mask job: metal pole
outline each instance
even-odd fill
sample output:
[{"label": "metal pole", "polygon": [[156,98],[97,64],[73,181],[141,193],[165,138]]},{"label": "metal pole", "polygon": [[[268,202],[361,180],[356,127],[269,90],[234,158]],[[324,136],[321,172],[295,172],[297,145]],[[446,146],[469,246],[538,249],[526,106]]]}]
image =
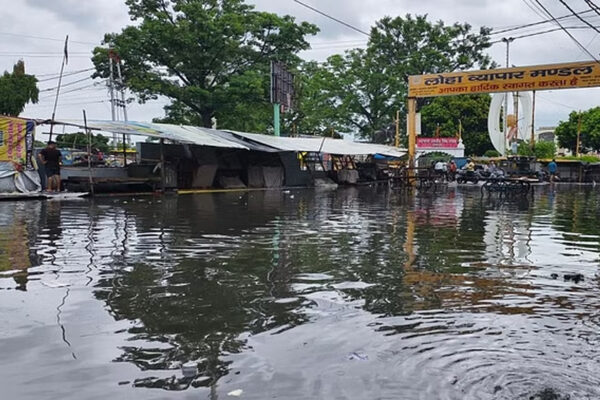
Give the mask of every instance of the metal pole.
[{"label": "metal pole", "polygon": [[[507,124],[508,110],[508,92],[505,93],[504,110],[503,114],[504,124],[504,155],[507,155],[508,148],[507,144],[508,122]],[[509,58],[510,44],[515,38],[510,37],[508,38],[502,38],[502,40],[506,45],[506,68],[510,67],[509,63],[510,59]]]},{"label": "metal pole", "polygon": [[63,75],[67,54],[66,50],[68,43],[68,34],[65,40],[65,52],[64,52],[60,71],[59,78],[55,100],[53,108],[52,120],[50,128],[49,141],[52,141],[54,123],[58,101],[61,86]]},{"label": "metal pole", "polygon": [[[110,71],[109,80],[109,90],[110,94],[111,112],[111,120],[116,121],[115,99],[114,90],[114,78],[113,63],[112,54],[109,53],[109,73]],[[117,144],[118,140],[118,135],[115,133],[113,133],[113,148],[116,149],[118,148]]]},{"label": "metal pole", "polygon": [[578,122],[577,131],[576,150],[576,156],[579,157],[580,153],[580,145],[581,125],[581,113],[579,110],[578,115]]},{"label": "metal pole", "polygon": [[[414,175],[415,160],[416,148],[416,98],[408,98],[408,135],[409,139],[408,144],[408,165],[409,167],[407,177],[412,178]],[[416,184],[416,181],[412,180],[408,183],[413,185]]]},{"label": "metal pole", "polygon": [[[121,103],[120,105],[122,109],[123,113],[123,118],[124,122],[128,121],[127,111],[125,97],[124,83],[121,70],[121,61],[120,58],[116,64],[119,83],[120,87]],[[131,144],[131,135],[123,135],[123,140],[127,142],[128,145]],[[126,160],[125,163],[126,166]]]},{"label": "metal pole", "polygon": [[396,114],[395,129],[396,127],[395,138],[395,147],[399,148],[400,146],[400,112],[401,111],[397,110]]},{"label": "metal pole", "polygon": [[166,185],[165,161],[164,148],[164,140],[162,137],[160,140],[160,152],[161,172],[161,187],[162,193],[165,193]]},{"label": "metal pole", "polygon": [[274,103],[274,135],[276,136],[280,136],[280,105],[276,103]]},{"label": "metal pole", "polygon": [[536,92],[534,89],[532,96],[532,118],[531,137],[530,142],[532,150],[533,149],[535,149],[535,116],[536,96]]},{"label": "metal pole", "polygon": [[82,109],[83,113],[84,125],[86,131],[87,139],[87,152],[88,166],[88,170],[90,190],[90,191],[93,197],[94,194],[94,190],[93,177],[91,166],[91,142],[92,144],[91,132],[88,128],[87,123],[86,111]]}]

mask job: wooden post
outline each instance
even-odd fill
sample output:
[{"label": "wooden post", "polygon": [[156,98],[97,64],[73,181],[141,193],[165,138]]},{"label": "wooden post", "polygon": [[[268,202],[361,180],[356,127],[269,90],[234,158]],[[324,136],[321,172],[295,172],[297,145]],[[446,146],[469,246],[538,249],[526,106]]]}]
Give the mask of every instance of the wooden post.
[{"label": "wooden post", "polygon": [[93,177],[91,165],[91,151],[92,141],[91,132],[88,128],[87,123],[86,111],[84,109],[83,111],[84,125],[86,133],[87,139],[87,149],[88,171],[89,179],[90,191],[93,197],[94,193],[94,190]]},{"label": "wooden post", "polygon": [[409,167],[407,175],[410,181],[409,183],[414,186],[417,182],[413,179],[414,175],[415,162],[416,148],[416,98],[409,98],[408,101],[408,144],[408,165]]},{"label": "wooden post", "polygon": [[161,189],[163,194],[165,193],[166,183],[165,159],[164,150],[164,140],[162,137],[160,140],[160,152],[161,172]]}]

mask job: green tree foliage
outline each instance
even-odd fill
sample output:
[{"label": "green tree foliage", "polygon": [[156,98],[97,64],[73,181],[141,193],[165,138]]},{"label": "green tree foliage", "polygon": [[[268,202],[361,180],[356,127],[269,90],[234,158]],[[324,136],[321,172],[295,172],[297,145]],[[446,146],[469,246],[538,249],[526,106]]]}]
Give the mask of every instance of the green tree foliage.
[{"label": "green tree foliage", "polygon": [[560,123],[555,132],[560,146],[570,149],[574,154],[576,150],[577,134],[579,119],[581,116],[581,133],[580,137],[581,143],[580,151],[591,150],[600,151],[600,107],[595,107],[581,113],[575,112],[570,113],[568,121],[564,121]]},{"label": "green tree foliage", "polygon": [[550,159],[554,157],[556,153],[556,146],[554,142],[550,141],[540,141],[535,143],[535,156],[539,159]]},{"label": "green tree foliage", "polygon": [[489,157],[491,158],[496,157],[500,157],[501,154],[498,151],[494,150],[487,150],[484,154],[485,157]]},{"label": "green tree foliage", "polygon": [[[105,35],[104,42],[122,58],[125,84],[142,102],[162,95],[173,101],[166,109],[166,121],[182,123],[186,122],[211,127],[213,118],[217,119],[220,127],[233,129],[263,131],[267,128],[271,107],[269,103],[270,61],[275,60],[286,63],[292,67],[299,63],[298,52],[310,48],[304,37],[319,32],[315,26],[304,22],[296,23],[293,17],[256,11],[242,0],[125,0],[134,24],[125,28],[121,32]],[[93,58],[97,71],[95,76],[108,77],[108,49],[96,47]]]},{"label": "green tree foliage", "polygon": [[459,130],[459,120],[462,124],[462,137],[465,148],[465,155],[482,155],[488,151],[494,149],[489,137],[487,123],[489,109],[491,98],[487,93],[480,95],[470,95],[439,97],[435,98],[421,109],[422,119],[422,131],[424,136],[433,136],[439,125],[440,136],[456,136]]},{"label": "green tree foliage", "polygon": [[12,74],[7,71],[0,77],[0,114],[17,117],[23,110],[26,104],[38,102],[39,89],[37,87],[37,79],[35,76],[26,74],[24,62],[21,60],[14,65]]},{"label": "green tree foliage", "polygon": [[556,152],[556,147],[554,142],[542,141],[536,142],[533,150],[529,141],[523,141],[519,143],[517,150],[517,154],[521,156],[534,156],[539,159],[550,159],[554,157]]},{"label": "green tree foliage", "polygon": [[533,150],[530,145],[529,142],[523,141],[519,143],[517,149],[517,155],[522,156],[533,156],[535,155]]},{"label": "green tree foliage", "polygon": [[[88,141],[86,133],[81,132],[76,133],[64,134],[57,135],[56,140],[58,148],[64,148],[87,149],[87,145]],[[92,147],[96,148],[105,153],[110,152],[110,147],[108,144],[109,138],[100,134],[94,135],[92,133]]]},{"label": "green tree foliage", "polygon": [[[313,109],[323,110],[328,108],[335,108],[328,117],[336,120],[341,129],[351,130],[359,133],[363,137],[372,139],[378,131],[385,129],[394,123],[395,114],[398,109],[404,116],[408,88],[407,81],[409,76],[427,73],[446,72],[477,67],[484,68],[490,66],[490,59],[483,51],[489,47],[489,29],[483,28],[477,33],[473,33],[469,24],[446,25],[442,22],[430,22],[426,16],[414,16],[408,15],[404,17],[387,17],[377,22],[372,29],[367,48],[351,50],[342,55],[333,55],[322,66],[318,76],[323,85],[313,89],[300,100],[305,105],[311,105]],[[419,105],[425,105],[428,101],[422,100]]]}]

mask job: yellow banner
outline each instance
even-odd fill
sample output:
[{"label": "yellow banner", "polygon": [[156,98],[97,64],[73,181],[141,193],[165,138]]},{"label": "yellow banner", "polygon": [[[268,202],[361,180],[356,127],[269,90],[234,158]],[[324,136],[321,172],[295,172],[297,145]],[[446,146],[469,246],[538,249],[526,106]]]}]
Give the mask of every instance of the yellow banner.
[{"label": "yellow banner", "polygon": [[432,97],[449,95],[506,92],[593,87],[600,86],[600,63],[592,61],[593,62],[584,62],[557,64],[487,70],[409,76],[409,97]]},{"label": "yellow banner", "polygon": [[28,133],[31,133],[32,122],[23,119],[0,116],[0,162],[12,161],[19,162],[26,160],[27,154],[27,145]]}]

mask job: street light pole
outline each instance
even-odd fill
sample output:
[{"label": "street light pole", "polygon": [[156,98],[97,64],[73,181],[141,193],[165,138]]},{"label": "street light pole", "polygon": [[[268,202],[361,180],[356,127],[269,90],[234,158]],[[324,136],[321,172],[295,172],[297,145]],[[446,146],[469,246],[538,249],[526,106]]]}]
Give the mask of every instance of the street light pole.
[{"label": "street light pole", "polygon": [[[507,153],[507,132],[508,126],[507,122],[508,112],[508,93],[509,92],[505,93],[504,110],[503,114],[504,130],[504,150],[505,156]],[[502,38],[502,42],[506,43],[506,68],[510,67],[509,61],[509,57],[510,43],[514,41],[513,36],[508,38]]]}]

